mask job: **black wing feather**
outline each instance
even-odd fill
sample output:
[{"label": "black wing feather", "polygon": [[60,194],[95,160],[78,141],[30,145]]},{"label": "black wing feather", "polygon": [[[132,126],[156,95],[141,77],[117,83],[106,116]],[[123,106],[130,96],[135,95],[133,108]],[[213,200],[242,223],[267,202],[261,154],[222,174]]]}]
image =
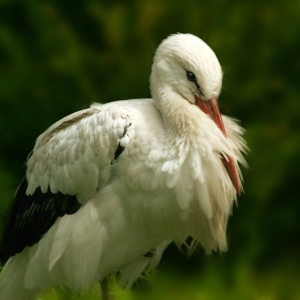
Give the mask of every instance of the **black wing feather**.
[{"label": "black wing feather", "polygon": [[119,143],[117,148],[115,152],[114,159],[116,160],[123,152],[125,148],[124,147],[119,144],[121,143]]},{"label": "black wing feather", "polygon": [[59,192],[54,194],[49,190],[43,194],[40,188],[36,189],[33,195],[30,196],[26,195],[26,191],[28,184],[26,178],[24,177],[16,193],[12,207],[12,209],[8,223],[3,234],[0,246],[0,260],[3,265],[11,256],[21,252],[27,246],[31,246],[38,242],[54,223],[59,216],[61,217],[66,214],[73,214],[78,211],[81,205],[78,203],[75,195],[66,195]]}]

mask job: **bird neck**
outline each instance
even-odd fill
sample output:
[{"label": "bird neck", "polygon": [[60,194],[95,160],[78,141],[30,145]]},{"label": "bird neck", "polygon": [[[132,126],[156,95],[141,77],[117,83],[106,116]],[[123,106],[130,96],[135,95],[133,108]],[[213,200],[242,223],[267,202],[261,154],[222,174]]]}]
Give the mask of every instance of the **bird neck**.
[{"label": "bird neck", "polygon": [[198,126],[197,118],[199,113],[199,109],[194,105],[193,105],[177,93],[173,91],[169,91],[166,93],[162,93],[155,95],[159,98],[154,98],[154,102],[156,105],[162,116],[164,126],[166,134],[166,138],[170,141],[176,141],[179,137],[181,141],[182,140],[188,140],[192,139],[194,134],[196,134],[195,130]]}]

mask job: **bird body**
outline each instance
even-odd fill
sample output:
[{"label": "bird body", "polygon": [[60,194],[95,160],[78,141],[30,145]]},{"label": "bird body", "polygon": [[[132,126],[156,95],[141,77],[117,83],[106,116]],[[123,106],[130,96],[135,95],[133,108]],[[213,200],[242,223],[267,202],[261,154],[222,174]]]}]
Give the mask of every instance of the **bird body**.
[{"label": "bird body", "polygon": [[[76,290],[87,289],[90,285],[103,279],[116,270],[120,271],[120,280],[126,286],[131,286],[142,272],[157,265],[165,248],[173,241],[179,246],[185,244],[191,253],[199,243],[208,252],[227,249],[226,236],[227,221],[241,184],[241,174],[238,163],[245,164],[242,153],[247,147],[242,137],[243,129],[231,118],[222,115],[223,124],[214,119],[216,112],[210,115],[200,108],[219,96],[222,80],[221,68],[213,52],[203,41],[192,35],[178,34],[167,38],[157,50],[154,60],[150,82],[153,99],[122,100],[105,104],[94,104],[89,108],[75,113],[60,120],[39,136],[27,163],[26,177],[22,182],[16,194],[12,215],[3,239],[0,255],[3,261],[7,260],[0,278],[0,298],[9,300],[34,299],[42,292],[54,285],[67,285]],[[192,243],[186,243],[188,237],[194,238]]]}]

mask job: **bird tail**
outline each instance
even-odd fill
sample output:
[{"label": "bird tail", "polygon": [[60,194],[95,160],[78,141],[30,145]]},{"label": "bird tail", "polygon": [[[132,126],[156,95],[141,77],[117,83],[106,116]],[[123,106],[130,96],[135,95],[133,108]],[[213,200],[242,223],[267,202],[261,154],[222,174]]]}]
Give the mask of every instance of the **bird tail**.
[{"label": "bird tail", "polygon": [[5,265],[2,270],[0,274],[0,299],[7,300],[32,300],[37,299],[37,291],[28,289],[26,289],[24,279],[26,270],[26,266],[28,262],[22,255],[17,255],[10,258]]}]

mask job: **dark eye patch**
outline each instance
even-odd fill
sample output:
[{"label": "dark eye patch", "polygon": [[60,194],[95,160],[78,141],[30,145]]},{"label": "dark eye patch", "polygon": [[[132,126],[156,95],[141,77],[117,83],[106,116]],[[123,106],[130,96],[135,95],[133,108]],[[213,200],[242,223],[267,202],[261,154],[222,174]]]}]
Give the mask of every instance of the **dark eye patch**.
[{"label": "dark eye patch", "polygon": [[197,80],[197,79],[194,73],[190,71],[186,71],[187,79],[192,82],[196,82]]}]

